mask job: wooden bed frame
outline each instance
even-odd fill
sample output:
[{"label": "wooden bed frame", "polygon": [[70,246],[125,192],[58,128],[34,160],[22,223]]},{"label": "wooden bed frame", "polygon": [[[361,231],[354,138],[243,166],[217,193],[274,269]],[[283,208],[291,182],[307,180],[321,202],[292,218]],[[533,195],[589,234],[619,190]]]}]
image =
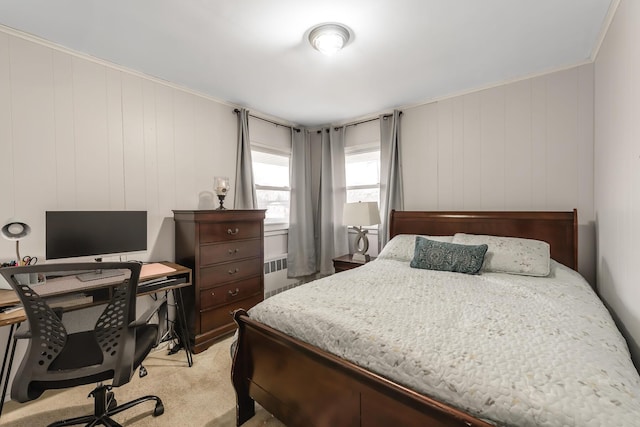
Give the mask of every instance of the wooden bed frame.
[{"label": "wooden bed frame", "polygon": [[[289,427],[393,426],[422,427],[430,426],[441,427],[447,426],[486,427],[492,425],[460,410],[418,393],[308,344],[295,339],[250,318],[244,310],[238,310],[233,314],[238,326],[238,340],[232,368],[232,380],[237,396],[237,426],[241,425],[255,414],[255,401]],[[449,235],[459,232],[529,238],[547,241],[550,245],[552,258],[577,270],[577,210],[570,212],[425,212],[393,211],[390,218],[390,235],[404,234]]]}]

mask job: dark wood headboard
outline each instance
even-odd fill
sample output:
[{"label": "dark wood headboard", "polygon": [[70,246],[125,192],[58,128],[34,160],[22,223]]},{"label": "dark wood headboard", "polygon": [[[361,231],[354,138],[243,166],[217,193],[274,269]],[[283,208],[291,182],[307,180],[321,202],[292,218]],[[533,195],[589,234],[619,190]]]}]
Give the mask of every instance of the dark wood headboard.
[{"label": "dark wood headboard", "polygon": [[503,212],[487,211],[392,211],[390,218],[390,237],[400,234],[445,235],[452,235],[456,233],[480,234],[511,237],[520,237],[545,241],[550,244],[551,258],[577,271],[577,209],[566,212],[519,211],[507,211]]}]

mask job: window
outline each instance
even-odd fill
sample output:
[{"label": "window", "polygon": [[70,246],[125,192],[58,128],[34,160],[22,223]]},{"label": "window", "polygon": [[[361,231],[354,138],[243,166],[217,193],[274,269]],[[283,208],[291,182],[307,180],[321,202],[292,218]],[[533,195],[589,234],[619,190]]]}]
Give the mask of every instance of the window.
[{"label": "window", "polygon": [[290,199],[289,166],[290,159],[289,155],[283,154],[277,154],[260,150],[252,149],[252,157],[254,181],[259,209],[266,209],[266,215],[265,224],[289,224]]},{"label": "window", "polygon": [[347,202],[351,203],[360,201],[365,202],[375,202],[379,203],[380,191],[380,153],[379,149],[345,153],[345,163],[347,198]]}]

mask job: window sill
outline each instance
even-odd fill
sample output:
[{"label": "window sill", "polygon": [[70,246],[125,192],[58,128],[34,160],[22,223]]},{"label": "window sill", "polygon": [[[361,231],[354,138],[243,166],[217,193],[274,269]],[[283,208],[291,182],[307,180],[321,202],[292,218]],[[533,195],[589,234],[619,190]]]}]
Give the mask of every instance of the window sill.
[{"label": "window sill", "polygon": [[264,232],[265,236],[269,236],[287,234],[288,230],[289,224],[283,223],[280,223],[276,224],[265,224],[264,227]]}]

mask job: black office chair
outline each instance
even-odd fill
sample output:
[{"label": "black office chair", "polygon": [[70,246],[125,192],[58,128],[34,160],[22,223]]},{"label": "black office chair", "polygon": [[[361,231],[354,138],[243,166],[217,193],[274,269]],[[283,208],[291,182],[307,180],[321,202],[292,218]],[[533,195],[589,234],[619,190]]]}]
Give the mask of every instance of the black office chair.
[{"label": "black office chair", "polygon": [[[0,272],[18,294],[26,313],[27,321],[17,332],[15,339],[29,339],[27,351],[14,379],[11,392],[12,399],[22,403],[36,399],[47,389],[59,389],[97,382],[97,387],[88,395],[94,397],[94,414],[56,422],[49,426],[54,427],[80,424],[114,426],[120,425],[109,417],[145,401],[152,400],[156,402],[152,416],[160,416],[165,410],[158,396],[147,395],[118,406],[111,389],[129,382],[137,366],[141,367],[141,376],[147,373],[140,364],[157,342],[159,325],[148,323],[166,300],[159,300],[136,320],[136,289],[142,264],[131,262],[105,262],[100,264],[92,263],[52,264],[4,268]],[[87,301],[87,294],[92,295],[96,301],[104,298],[109,301],[94,325],[88,325],[83,332],[68,333],[62,321],[62,311],[71,309],[72,295],[84,295],[84,299],[75,300],[86,306],[94,303]],[[87,282],[79,280],[85,273],[98,275]],[[101,278],[103,273],[121,274],[121,277]],[[101,383],[111,379],[112,383],[108,385]]]}]

